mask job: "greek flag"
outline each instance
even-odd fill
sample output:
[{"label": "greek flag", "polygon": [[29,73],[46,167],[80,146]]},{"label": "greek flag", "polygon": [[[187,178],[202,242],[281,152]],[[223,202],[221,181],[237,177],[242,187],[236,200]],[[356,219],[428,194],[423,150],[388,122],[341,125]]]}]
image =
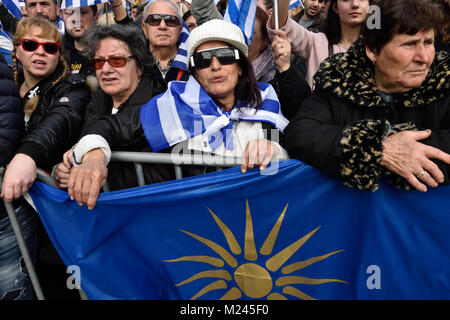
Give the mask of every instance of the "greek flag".
[{"label": "greek flag", "polygon": [[187,71],[188,70],[187,63],[187,40],[189,36],[190,33],[188,28],[185,23],[183,19],[182,21],[182,31],[181,31],[178,43],[178,50],[177,54],[174,59],[173,66],[180,69]]},{"label": "greek flag", "polygon": [[[45,229],[66,266],[79,267],[79,284],[90,299],[184,299],[230,299],[268,300],[273,299],[352,299],[373,300],[408,299],[450,299],[450,186],[431,188],[427,193],[400,190],[383,182],[377,192],[365,192],[345,187],[339,180],[327,177],[317,170],[296,160],[281,161],[277,174],[262,175],[257,168],[242,175],[238,167],[198,176],[101,194],[93,211],[72,201],[65,191],[36,182],[30,192]],[[167,319],[207,319],[194,316],[171,316]],[[280,307],[301,305],[282,303]],[[281,316],[272,319],[289,319]],[[220,315],[210,319],[222,319]]]},{"label": "greek flag", "polygon": [[20,2],[24,2],[25,1],[13,0],[2,0],[3,5],[17,18],[20,19],[22,16],[20,9]]},{"label": "greek flag", "polygon": [[61,4],[61,9],[72,7],[81,7],[88,6],[96,4],[108,2],[113,1],[111,0],[63,0]]},{"label": "greek flag", "polygon": [[232,140],[229,133],[232,132],[233,124],[232,120],[260,121],[270,123],[282,132],[289,122],[282,114],[277,96],[272,86],[266,83],[258,83],[260,88],[263,102],[259,110],[255,112],[254,106],[245,106],[239,109],[235,108],[228,112],[221,110],[214,102],[195,79],[191,75],[188,81],[170,81],[168,90],[164,93],[155,97],[141,107],[141,120],[143,129],[151,149],[155,152],[169,147],[203,133],[203,141],[207,142],[213,151],[223,143],[228,150],[233,150]]},{"label": "greek flag", "polygon": [[224,16],[223,20],[228,21],[240,27],[244,35],[245,40],[247,45],[251,44],[253,33],[254,23],[256,14],[257,0],[230,0]]},{"label": "greek flag", "polygon": [[292,0],[290,1],[289,10],[291,10],[296,7],[300,5],[301,5],[303,9],[303,5],[301,1],[299,0]]},{"label": "greek flag", "polygon": [[[0,25],[1,26],[0,31],[0,54],[2,54],[8,64],[8,65],[12,66],[12,60],[11,55],[13,48],[12,39],[12,35],[2,28],[4,27]],[[2,2],[5,7],[9,10],[11,14],[15,16],[16,18],[21,19],[22,15],[20,9],[20,2],[17,0],[3,0]]]}]

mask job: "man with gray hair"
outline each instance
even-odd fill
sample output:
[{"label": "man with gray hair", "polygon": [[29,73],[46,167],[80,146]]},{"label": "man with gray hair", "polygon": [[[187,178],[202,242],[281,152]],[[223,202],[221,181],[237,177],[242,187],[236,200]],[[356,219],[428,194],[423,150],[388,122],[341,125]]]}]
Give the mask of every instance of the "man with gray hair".
[{"label": "man with gray hair", "polygon": [[144,9],[142,24],[142,29],[149,43],[149,50],[155,62],[155,66],[156,75],[167,82],[175,80],[188,80],[188,72],[172,65],[178,52],[178,43],[182,28],[182,19],[175,4],[169,0],[152,0]]}]

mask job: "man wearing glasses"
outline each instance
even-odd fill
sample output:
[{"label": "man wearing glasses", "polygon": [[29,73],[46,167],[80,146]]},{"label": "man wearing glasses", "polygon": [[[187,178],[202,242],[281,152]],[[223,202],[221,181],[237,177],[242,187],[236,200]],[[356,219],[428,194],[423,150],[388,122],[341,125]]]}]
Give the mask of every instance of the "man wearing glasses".
[{"label": "man wearing glasses", "polygon": [[156,68],[155,68],[157,76],[163,79],[167,82],[175,80],[188,80],[188,72],[180,69],[173,66],[173,62],[178,50],[178,42],[182,28],[182,19],[175,4],[169,0],[153,0],[148,4],[144,10],[142,28],[145,35],[149,43],[149,49],[155,61]]}]

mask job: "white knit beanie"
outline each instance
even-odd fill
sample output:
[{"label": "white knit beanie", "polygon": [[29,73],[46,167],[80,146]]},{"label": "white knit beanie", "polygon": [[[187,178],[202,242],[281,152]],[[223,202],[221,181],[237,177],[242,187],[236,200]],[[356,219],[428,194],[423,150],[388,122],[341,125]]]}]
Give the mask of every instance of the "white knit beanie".
[{"label": "white knit beanie", "polygon": [[193,29],[188,37],[187,44],[188,51],[187,55],[188,67],[190,66],[190,59],[197,47],[206,42],[211,41],[222,41],[227,43],[238,49],[247,56],[248,54],[248,48],[245,42],[243,34],[239,27],[229,22],[217,19],[213,19],[208,21]]}]

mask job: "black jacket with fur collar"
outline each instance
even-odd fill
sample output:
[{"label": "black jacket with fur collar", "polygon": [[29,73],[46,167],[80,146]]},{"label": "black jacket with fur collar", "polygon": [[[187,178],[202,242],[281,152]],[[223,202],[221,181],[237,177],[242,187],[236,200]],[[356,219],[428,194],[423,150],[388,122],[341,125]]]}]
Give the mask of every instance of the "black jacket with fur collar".
[{"label": "black jacket with fur collar", "polygon": [[[431,137],[420,142],[440,149],[450,154],[450,56],[443,52],[436,54],[428,74],[421,87],[412,89],[405,93],[389,95],[383,94],[376,89],[373,64],[367,57],[362,42],[358,39],[347,52],[332,56],[324,61],[315,76],[315,93],[304,102],[298,113],[285,130],[286,146],[291,157],[299,159],[315,167],[330,176],[340,178],[344,184],[363,190],[375,191],[378,187],[379,179],[385,174],[393,185],[407,189],[411,188],[405,179],[386,170],[380,164],[382,157],[382,141],[389,132],[393,133],[405,130],[432,130]],[[439,161],[435,161],[445,176],[445,184],[450,184],[450,166]]]}]

